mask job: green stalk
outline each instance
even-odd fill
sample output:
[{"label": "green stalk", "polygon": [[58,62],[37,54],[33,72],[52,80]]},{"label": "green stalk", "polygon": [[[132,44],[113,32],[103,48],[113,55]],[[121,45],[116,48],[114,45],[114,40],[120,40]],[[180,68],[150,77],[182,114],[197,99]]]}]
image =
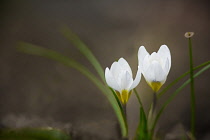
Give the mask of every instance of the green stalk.
[{"label": "green stalk", "polygon": [[125,125],[126,129],[126,137],[125,135],[124,140],[127,140],[128,138],[128,128],[127,117],[127,113],[126,104],[121,105],[123,106],[124,116]]},{"label": "green stalk", "polygon": [[140,96],[138,94],[137,90],[135,88],[134,91],[139,103],[142,108],[144,115],[145,113],[144,108],[142,103],[141,100]]},{"label": "green stalk", "polygon": [[123,104],[123,108],[125,117],[127,120],[127,113],[126,104]]},{"label": "green stalk", "polygon": [[140,109],[139,122],[136,132],[136,134],[134,138],[134,140],[151,140],[148,138],[150,138],[149,136],[147,124],[147,117],[144,110],[143,104],[142,104],[140,96],[139,96],[137,91],[136,90],[135,88],[134,91],[140,105]]},{"label": "green stalk", "polygon": [[[154,129],[156,125],[158,120],[159,120],[159,118],[165,109],[168,105],[175,97],[179,92],[191,82],[191,79],[190,78],[182,84],[175,92],[171,95],[163,105],[157,114],[157,115],[155,119],[154,123],[152,127],[152,131]],[[195,78],[210,68],[210,64],[209,64],[203,68],[194,75],[194,79]]]},{"label": "green stalk", "polygon": [[156,116],[156,112],[157,98],[157,94],[155,91],[153,94],[153,101],[151,111],[152,115],[151,116],[151,120],[148,120],[152,122],[151,123],[150,125],[152,126],[149,126],[150,130],[149,129],[150,133],[150,139],[152,139],[154,135],[154,129],[152,127],[153,122],[154,123]]},{"label": "green stalk", "polygon": [[153,115],[155,112],[157,101],[157,93],[155,91],[153,94]]},{"label": "green stalk", "polygon": [[[167,91],[174,85],[179,82],[182,78],[186,77],[190,72],[191,71],[188,71],[186,72],[180,76],[172,82],[161,91],[157,96],[159,98]],[[193,68],[194,70],[194,71],[207,65],[210,64],[210,61],[206,61],[208,62],[205,62]]]},{"label": "green stalk", "polygon": [[194,74],[193,65],[193,58],[192,49],[192,45],[191,38],[188,39],[189,43],[189,48],[190,64],[190,75],[191,83],[190,81],[191,91],[191,132],[194,137],[195,135],[195,114],[196,116],[195,111],[196,106],[195,97],[194,83],[193,72]]},{"label": "green stalk", "polygon": [[149,140],[152,140],[154,135],[154,132],[153,125],[155,122],[156,116],[156,112],[157,98],[157,92],[154,92],[153,95],[153,102],[151,103],[148,115],[148,122],[147,120],[148,124],[148,128]]}]

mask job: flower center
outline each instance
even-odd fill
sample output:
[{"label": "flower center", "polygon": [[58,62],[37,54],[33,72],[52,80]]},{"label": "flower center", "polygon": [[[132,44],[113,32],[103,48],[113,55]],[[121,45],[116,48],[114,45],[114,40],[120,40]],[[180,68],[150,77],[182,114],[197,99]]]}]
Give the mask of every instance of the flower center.
[{"label": "flower center", "polygon": [[157,81],[154,81],[149,84],[153,90],[153,91],[158,92],[162,85],[162,83]]},{"label": "flower center", "polygon": [[130,91],[123,89],[125,90],[123,90],[120,92],[116,91],[116,93],[119,99],[122,103],[122,104],[126,104],[130,96],[132,91]]}]

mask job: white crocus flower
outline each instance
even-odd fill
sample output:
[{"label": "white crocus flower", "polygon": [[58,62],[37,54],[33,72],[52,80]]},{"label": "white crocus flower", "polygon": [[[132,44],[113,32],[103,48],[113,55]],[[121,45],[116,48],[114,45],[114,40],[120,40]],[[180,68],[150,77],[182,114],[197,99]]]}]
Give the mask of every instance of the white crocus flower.
[{"label": "white crocus flower", "polygon": [[162,45],[156,54],[156,52],[154,52],[150,55],[146,50],[144,46],[141,46],[139,49],[138,54],[139,66],[142,71],[143,76],[144,74],[145,79],[149,85],[150,85],[153,90],[153,91],[157,92],[160,88],[165,82],[167,78],[167,76],[170,70],[171,66],[171,56],[169,48],[165,45]]},{"label": "white crocus flower", "polygon": [[121,58],[117,61],[119,62],[115,62],[112,64],[110,69],[107,67],[105,70],[105,78],[108,85],[109,86],[115,90],[118,97],[122,103],[122,104],[126,104],[129,98],[132,91],[139,83],[141,79],[141,72],[138,66],[138,69],[135,80],[133,80],[133,75],[130,67],[126,60],[123,58]]}]

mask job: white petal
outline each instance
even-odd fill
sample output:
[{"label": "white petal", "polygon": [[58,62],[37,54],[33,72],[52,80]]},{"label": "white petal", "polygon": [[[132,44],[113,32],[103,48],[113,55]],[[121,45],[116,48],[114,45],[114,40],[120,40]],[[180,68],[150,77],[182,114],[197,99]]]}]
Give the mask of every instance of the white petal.
[{"label": "white petal", "polygon": [[146,55],[143,60],[143,67],[142,68],[140,67],[142,69],[142,73],[143,73],[147,70],[150,65],[150,60],[149,62],[150,56],[151,55]]},{"label": "white petal", "polygon": [[154,52],[150,55],[149,60],[151,62],[155,60],[160,62],[161,60],[159,54],[155,52]]},{"label": "white petal", "polygon": [[166,74],[167,76],[168,74],[170,69],[169,66],[169,62],[168,57],[165,63],[164,69],[163,69]]},{"label": "white petal", "polygon": [[144,76],[147,82],[151,83],[152,82],[159,82],[164,83],[166,79],[166,75],[161,66],[159,62],[158,64],[158,61],[153,61],[146,71],[144,72]]},{"label": "white petal", "polygon": [[121,85],[120,86],[122,90],[124,89],[128,90],[133,82],[133,80],[131,76],[128,71],[124,71],[120,73],[119,77],[121,77]]},{"label": "white petal", "polygon": [[117,82],[110,71],[108,67],[105,69],[105,79],[108,85],[112,88],[118,91],[121,91],[121,89]]},{"label": "white petal", "polygon": [[171,65],[171,54],[169,49],[166,45],[162,45],[158,51],[159,56],[161,57],[163,62],[164,62],[164,66],[162,67],[164,67],[167,60],[168,58],[169,69],[170,71]]},{"label": "white petal", "polygon": [[118,62],[122,68],[124,70],[128,71],[131,76],[131,78],[132,76],[133,78],[131,69],[128,63],[124,58],[120,58],[118,61]]},{"label": "white petal", "polygon": [[146,70],[142,73],[145,79],[148,83],[151,83],[155,78],[154,72],[151,68]]},{"label": "white petal", "polygon": [[114,62],[111,66],[110,71],[115,79],[118,83],[120,86],[121,79],[120,81],[118,80],[119,76],[119,74],[122,70],[123,71],[122,67],[120,66],[118,62]]},{"label": "white petal", "polygon": [[135,80],[134,79],[132,86],[131,84],[130,90],[131,90],[136,87],[139,83],[141,79],[141,70],[139,66],[138,69]]},{"label": "white petal", "polygon": [[142,69],[144,57],[147,55],[149,55],[149,53],[147,51],[144,46],[141,46],[138,51],[138,64],[140,67],[140,69]]}]

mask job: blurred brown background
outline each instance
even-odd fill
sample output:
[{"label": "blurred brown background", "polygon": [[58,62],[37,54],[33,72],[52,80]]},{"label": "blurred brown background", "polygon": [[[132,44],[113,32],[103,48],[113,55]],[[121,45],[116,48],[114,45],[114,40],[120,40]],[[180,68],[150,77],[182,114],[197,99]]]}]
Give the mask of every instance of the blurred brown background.
[{"label": "blurred brown background", "polygon": [[[159,49],[160,45],[165,44],[170,48],[172,57],[172,67],[165,85],[169,83],[184,72],[189,69],[188,47],[187,40],[184,36],[185,31],[191,31],[195,32],[193,39],[194,66],[198,65],[205,61],[209,60],[209,36],[210,32],[209,27],[210,22],[208,1],[184,0],[179,0],[175,1],[169,0],[150,0],[146,1],[140,0],[105,0],[101,1],[95,0],[0,0],[0,114],[0,120],[2,124],[7,126],[18,127],[30,125],[53,125],[50,120],[64,124],[69,124],[73,129],[83,132],[103,137],[116,139],[118,137],[116,128],[117,122],[114,112],[103,94],[85,77],[73,69],[64,66],[50,60],[17,52],[16,47],[18,41],[25,41],[58,51],[82,63],[96,73],[92,67],[88,62],[61,34],[59,30],[65,24],[69,26],[89,47],[100,61],[104,69],[112,64],[117,59],[123,57],[129,62],[135,74],[137,67],[137,53],[139,46],[144,45],[150,53]],[[184,128],[188,131],[190,122],[190,91],[188,85],[174,100],[168,107],[161,118],[158,127],[161,132],[168,132],[172,128],[178,124],[183,124]],[[196,125],[197,134],[202,138],[208,137],[210,129],[209,96],[209,71],[196,79],[197,118]],[[128,104],[128,113],[130,132],[130,137],[134,134],[138,121],[138,104],[136,98],[133,93]],[[152,91],[148,86],[143,77],[138,89],[143,102],[147,108],[151,102]],[[173,88],[157,103],[161,105],[173,91]]]}]

